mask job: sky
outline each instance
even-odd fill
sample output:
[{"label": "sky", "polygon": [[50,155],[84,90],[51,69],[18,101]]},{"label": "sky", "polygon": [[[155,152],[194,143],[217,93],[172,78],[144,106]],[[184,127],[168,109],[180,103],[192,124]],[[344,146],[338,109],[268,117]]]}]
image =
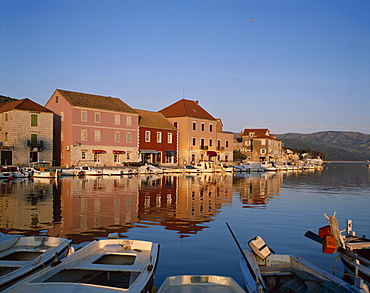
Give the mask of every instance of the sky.
[{"label": "sky", "polygon": [[240,132],[247,128],[267,128],[274,134],[293,132],[308,133],[331,130],[354,131],[370,134],[370,0],[239,0],[66,0],[0,0],[0,95],[21,99],[26,97],[42,105],[46,103],[56,89],[60,89],[120,98],[134,109],[158,111],[182,99],[194,100],[214,117],[222,119],[224,131]]}]

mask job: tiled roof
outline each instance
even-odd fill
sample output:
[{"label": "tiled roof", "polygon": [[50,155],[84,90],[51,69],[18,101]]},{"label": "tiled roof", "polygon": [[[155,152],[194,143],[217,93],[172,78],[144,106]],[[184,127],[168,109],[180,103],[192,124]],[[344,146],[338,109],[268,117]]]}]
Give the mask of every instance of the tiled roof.
[{"label": "tiled roof", "polygon": [[263,138],[276,139],[276,136],[275,136],[271,134],[270,133],[268,129],[244,129],[242,136],[251,136],[248,134],[253,133],[254,133],[253,137],[256,138]]},{"label": "tiled roof", "polygon": [[183,99],[159,111],[160,112],[165,116],[168,118],[173,117],[191,117],[203,119],[216,120],[216,119],[200,106],[199,106],[198,102],[184,99]]},{"label": "tiled roof", "polygon": [[173,130],[177,130],[176,128],[162,113],[158,112],[154,112],[136,109],[136,110],[139,114],[139,126],[141,127],[145,127],[161,129]]},{"label": "tiled roof", "polygon": [[73,106],[80,107],[91,108],[105,110],[128,113],[137,114],[137,112],[120,99],[111,97],[95,95],[69,91],[57,89],[56,92],[57,92],[66,99],[68,103]]},{"label": "tiled roof", "polygon": [[4,112],[14,110],[34,111],[43,112],[52,112],[52,111],[38,104],[27,98],[24,99],[18,100],[17,100],[3,104],[0,108],[0,112]]}]

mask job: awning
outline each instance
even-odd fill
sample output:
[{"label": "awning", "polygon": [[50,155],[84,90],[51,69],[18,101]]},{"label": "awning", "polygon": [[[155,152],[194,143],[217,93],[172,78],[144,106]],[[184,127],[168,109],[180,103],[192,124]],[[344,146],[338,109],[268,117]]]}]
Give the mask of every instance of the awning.
[{"label": "awning", "polygon": [[104,150],[93,150],[91,151],[95,154],[99,154],[106,153],[106,151]]},{"label": "awning", "polygon": [[217,156],[217,153],[214,151],[207,151],[207,156]]},{"label": "awning", "polygon": [[177,154],[177,152],[175,151],[166,151],[166,156],[169,156],[167,157],[172,156],[176,156]]},{"label": "awning", "polygon": [[148,150],[142,149],[144,150],[140,150],[139,149],[140,153],[145,154],[155,154],[160,153],[158,151],[154,150]]},{"label": "awning", "polygon": [[125,152],[126,151],[118,150],[113,150],[113,154],[124,154]]}]

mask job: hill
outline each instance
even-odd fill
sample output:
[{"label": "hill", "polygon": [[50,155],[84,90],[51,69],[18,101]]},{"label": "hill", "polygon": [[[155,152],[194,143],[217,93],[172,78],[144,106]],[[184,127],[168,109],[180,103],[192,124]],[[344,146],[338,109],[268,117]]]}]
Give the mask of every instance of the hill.
[{"label": "hill", "polygon": [[282,140],[285,147],[299,149],[309,149],[324,153],[327,161],[365,161],[370,159],[370,135],[356,132],[326,131],[320,132],[310,134],[290,133],[276,135],[278,139]]}]

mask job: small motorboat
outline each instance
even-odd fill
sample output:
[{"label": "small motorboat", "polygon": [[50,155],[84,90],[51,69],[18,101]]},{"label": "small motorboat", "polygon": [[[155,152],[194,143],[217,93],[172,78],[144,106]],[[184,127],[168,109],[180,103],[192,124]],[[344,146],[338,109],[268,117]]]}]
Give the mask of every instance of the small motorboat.
[{"label": "small motorboat", "polygon": [[175,276],[167,277],[161,286],[156,293],[179,293],[198,292],[200,293],[205,292],[210,293],[214,292],[231,293],[245,293],[245,290],[233,279],[229,277],[222,276],[206,275],[181,275]]},{"label": "small motorboat", "polygon": [[58,175],[61,176],[83,176],[85,175],[84,171],[79,168],[67,168],[59,170],[59,171]]},{"label": "small motorboat", "polygon": [[261,165],[264,171],[270,171],[274,172],[278,171],[278,167],[276,166],[275,166],[274,162],[270,161],[265,161],[261,162]]},{"label": "small motorboat", "polygon": [[14,179],[12,172],[6,168],[0,168],[0,179],[10,180]]},{"label": "small motorboat", "polygon": [[146,165],[138,167],[138,173],[141,174],[163,174],[164,171],[161,169],[154,166],[150,164],[146,164]]},{"label": "small motorboat", "polygon": [[[368,287],[370,287],[370,239],[363,237],[358,237],[353,229],[352,220],[347,220],[347,225],[346,230],[340,231],[336,216],[336,212],[331,216],[324,215],[328,221],[329,225],[319,228],[318,234],[308,231],[305,236],[322,244],[322,251],[325,253],[331,254],[337,251],[342,261],[347,275],[353,279],[354,281],[359,278],[363,279]],[[346,232],[345,236],[340,232]]]},{"label": "small motorboat", "polygon": [[200,174],[201,172],[202,171],[198,168],[192,165],[185,165],[184,167],[183,165],[182,171],[183,173],[190,174]]},{"label": "small motorboat", "polygon": [[159,244],[146,241],[123,239],[104,239],[91,242],[68,257],[62,260],[60,264],[43,270],[9,288],[7,292],[53,292],[51,293],[82,292],[144,292],[148,287],[152,286],[155,267],[157,262]]},{"label": "small motorboat", "polygon": [[367,292],[363,287],[363,282],[361,286],[352,285],[326,271],[299,257],[292,255],[285,255],[271,254],[273,253],[260,236],[251,239],[248,244],[251,250],[242,250],[229,226],[228,226],[242,254],[240,260],[240,264],[245,285],[246,291],[250,293],[265,292],[300,292],[304,293],[313,292],[318,293],[322,292],[329,293],[360,292],[364,293]]},{"label": "small motorboat", "polygon": [[89,167],[90,166],[78,166],[74,168],[77,169],[83,172],[85,174],[83,175],[90,176],[101,176],[102,174],[102,170],[97,169]]},{"label": "small motorboat", "polygon": [[71,241],[67,239],[54,237],[42,236],[10,236],[0,235],[0,291],[4,290],[4,289],[25,277],[52,264],[53,260],[57,261],[61,259],[69,253]]}]

